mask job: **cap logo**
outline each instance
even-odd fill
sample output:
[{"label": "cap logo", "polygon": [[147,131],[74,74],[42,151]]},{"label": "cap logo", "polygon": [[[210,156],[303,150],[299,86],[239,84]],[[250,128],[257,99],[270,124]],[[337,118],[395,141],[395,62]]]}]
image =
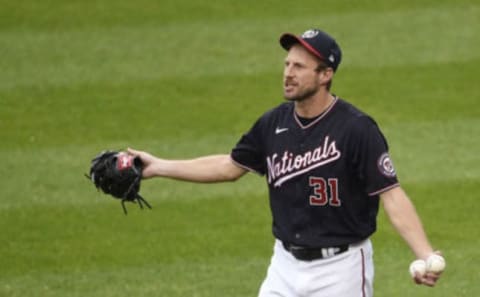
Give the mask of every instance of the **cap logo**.
[{"label": "cap logo", "polygon": [[334,63],[335,62],[335,58],[333,54],[330,54],[329,58],[328,58],[330,62]]},{"label": "cap logo", "polygon": [[309,30],[305,32],[304,32],[301,37],[305,39],[313,38],[314,37],[318,35],[319,33],[319,31],[317,30]]}]

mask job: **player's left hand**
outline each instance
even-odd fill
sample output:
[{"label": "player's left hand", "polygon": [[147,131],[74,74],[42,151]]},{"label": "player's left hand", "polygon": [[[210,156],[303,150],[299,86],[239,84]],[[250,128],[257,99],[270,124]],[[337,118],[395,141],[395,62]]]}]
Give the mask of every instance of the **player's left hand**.
[{"label": "player's left hand", "polygon": [[423,275],[417,272],[415,275],[415,277],[413,279],[416,284],[420,285],[424,285],[432,287],[435,286],[440,277],[441,273],[438,273],[428,272]]},{"label": "player's left hand", "polygon": [[443,262],[444,263],[439,265],[438,263],[433,264],[433,265],[437,267],[428,267],[432,265],[432,264],[429,264],[429,259],[426,260],[427,264],[427,269],[426,271],[423,275],[419,272],[415,272],[415,275],[413,276],[413,280],[416,284],[421,285],[425,285],[431,287],[435,286],[441,275],[442,274],[445,267],[445,262],[440,251],[436,251],[431,255],[434,256],[440,256],[440,257]]}]

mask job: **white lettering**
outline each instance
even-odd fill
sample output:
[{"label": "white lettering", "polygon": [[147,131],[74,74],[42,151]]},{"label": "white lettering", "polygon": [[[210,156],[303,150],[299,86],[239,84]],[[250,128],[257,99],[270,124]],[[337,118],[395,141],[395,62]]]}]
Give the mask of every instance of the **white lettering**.
[{"label": "white lettering", "polygon": [[286,181],[316,168],[327,164],[339,159],[341,156],[341,152],[336,147],[336,141],[330,141],[329,136],[326,136],[323,142],[316,148],[312,151],[306,151],[305,153],[296,155],[288,151],[285,151],[279,160],[277,152],[271,156],[267,156],[268,178],[268,182],[270,185],[273,181],[275,187],[281,186]]}]

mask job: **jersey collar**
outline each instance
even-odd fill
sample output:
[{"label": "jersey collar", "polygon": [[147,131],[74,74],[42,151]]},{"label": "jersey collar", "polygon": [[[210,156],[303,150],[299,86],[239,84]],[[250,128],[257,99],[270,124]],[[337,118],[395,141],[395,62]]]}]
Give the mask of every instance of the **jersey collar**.
[{"label": "jersey collar", "polygon": [[332,102],[324,112],[323,112],[314,120],[307,125],[303,125],[295,111],[295,109],[293,109],[293,112],[294,118],[297,124],[303,129],[307,129],[313,126],[326,116],[335,105],[338,100],[338,98],[339,97],[335,96],[333,101]]}]

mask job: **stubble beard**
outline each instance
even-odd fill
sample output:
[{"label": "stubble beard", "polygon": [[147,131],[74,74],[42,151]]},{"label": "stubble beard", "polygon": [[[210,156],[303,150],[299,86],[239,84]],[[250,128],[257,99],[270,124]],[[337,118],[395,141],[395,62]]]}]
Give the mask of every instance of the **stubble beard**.
[{"label": "stubble beard", "polygon": [[308,88],[297,94],[295,94],[291,96],[284,94],[284,98],[289,101],[300,102],[304,101],[310,98],[317,93],[319,89],[318,86],[313,86],[309,88]]}]

